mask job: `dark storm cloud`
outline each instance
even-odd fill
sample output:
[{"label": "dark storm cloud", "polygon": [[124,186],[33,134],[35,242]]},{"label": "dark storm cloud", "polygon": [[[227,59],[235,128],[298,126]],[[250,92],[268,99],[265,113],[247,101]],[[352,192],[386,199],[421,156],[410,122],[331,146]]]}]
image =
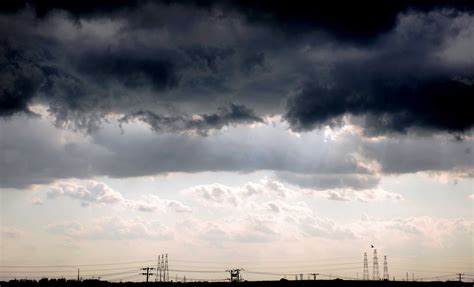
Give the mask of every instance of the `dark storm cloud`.
[{"label": "dark storm cloud", "polygon": [[82,60],[77,63],[77,70],[91,80],[96,81],[101,84],[110,84],[111,81],[116,81],[121,83],[127,88],[133,89],[145,86],[149,86],[156,90],[162,90],[171,88],[177,86],[178,80],[172,61],[165,59],[155,59],[148,57],[140,57],[140,55],[129,54],[119,55],[107,51],[102,54],[90,54],[82,55]]},{"label": "dark storm cloud", "polygon": [[164,116],[158,115],[150,111],[140,111],[132,113],[123,117],[118,121],[122,123],[127,122],[132,119],[138,119],[150,125],[151,129],[158,132],[163,131],[179,132],[194,131],[198,134],[203,135],[207,135],[210,130],[221,129],[226,126],[247,123],[264,123],[263,119],[255,115],[254,111],[244,106],[232,104],[228,107],[220,107],[218,113],[210,114],[202,114],[196,117],[176,116]]},{"label": "dark storm cloud", "polygon": [[26,7],[27,6],[33,6],[35,10],[41,17],[54,10],[65,10],[75,15],[85,15],[108,12],[108,13],[128,8],[133,8],[141,2],[142,3],[147,1],[123,0],[105,0],[92,2],[86,1],[59,1],[55,0],[39,1],[22,0],[18,1],[9,1],[1,4],[0,7],[1,11],[5,13],[13,13]]},{"label": "dark storm cloud", "polygon": [[290,35],[299,35],[309,32],[319,31],[324,33],[328,33],[340,41],[352,43],[367,44],[371,42],[381,34],[388,32],[395,26],[398,14],[407,11],[427,11],[435,9],[452,8],[461,11],[472,11],[474,4],[470,1],[386,1],[382,2],[366,1],[301,1],[295,2],[256,0],[243,0],[241,1],[227,1],[237,7],[247,18],[251,22],[264,23],[286,32]]},{"label": "dark storm cloud", "polygon": [[5,42],[0,42],[0,116],[10,116],[20,112],[29,112],[28,103],[32,100],[43,83],[43,71],[33,62],[33,56],[16,50]]},{"label": "dark storm cloud", "polygon": [[323,81],[319,78],[314,78],[310,81],[306,81],[288,102],[288,110],[285,117],[294,130],[310,130],[326,124],[337,124],[341,117],[347,114],[364,117],[363,124],[366,134],[404,133],[412,129],[419,129],[431,131],[441,130],[455,133],[468,131],[474,124],[474,115],[471,107],[474,106],[473,62],[466,57],[464,62],[453,63],[442,58],[441,49],[449,45],[460,34],[459,30],[466,24],[472,43],[474,22],[471,17],[462,16],[456,21],[452,21],[450,13],[434,12],[427,15],[410,14],[403,18],[394,32],[378,42],[369,56],[354,60],[334,64],[329,71],[329,80]]},{"label": "dark storm cloud", "polygon": [[389,78],[382,74],[369,75],[370,79],[358,77],[356,72],[351,78],[345,78],[339,83],[342,87],[327,87],[309,84],[295,97],[290,100],[288,112],[286,118],[295,130],[311,130],[318,126],[330,123],[345,114],[359,115],[366,115],[365,125],[367,133],[376,134],[391,132],[404,132],[413,127],[430,130],[443,130],[453,132],[464,132],[474,125],[474,117],[472,109],[474,105],[474,86],[452,79],[447,76],[431,79],[415,79],[408,77],[400,81],[397,77]]},{"label": "dark storm cloud", "polygon": [[[108,115],[115,113],[125,114],[125,119],[133,117],[141,119],[152,125],[154,130],[195,130],[204,135],[209,128],[218,129],[230,124],[241,123],[261,122],[261,118],[234,98],[235,85],[241,82],[241,75],[251,78],[264,63],[264,53],[248,48],[242,53],[235,53],[236,37],[232,36],[234,18],[215,19],[206,11],[195,11],[181,5],[169,6],[146,4],[150,6],[136,8],[133,13],[118,14],[112,19],[105,17],[72,20],[68,15],[56,9],[38,20],[31,10],[21,10],[20,14],[1,16],[2,26],[0,35],[4,38],[2,58],[10,65],[0,71],[5,82],[2,100],[5,106],[0,116],[7,116],[19,112],[28,112],[28,106],[35,103],[47,104],[57,126],[89,131],[96,130]],[[24,60],[14,55],[29,53],[35,49],[45,52],[32,59]],[[202,120],[190,120],[192,114],[202,114]],[[251,30],[248,34],[244,28],[242,38],[253,37]],[[15,46],[15,54],[7,51],[9,46]],[[149,19],[155,23],[143,24],[144,19]],[[6,26],[17,27],[15,33]],[[22,61],[31,66],[23,69]],[[225,108],[219,108],[233,102],[237,102]],[[185,15],[188,22],[180,20]],[[154,17],[147,17],[151,10]],[[171,124],[167,129],[165,123]],[[41,24],[34,26],[35,21]]]},{"label": "dark storm cloud", "polygon": [[257,0],[192,1],[194,0],[162,1],[147,1],[143,0],[123,1],[114,1],[106,0],[91,2],[74,2],[52,0],[44,1],[21,0],[2,4],[1,11],[6,12],[15,12],[28,5],[34,8],[39,15],[43,16],[54,10],[60,9],[65,10],[77,17],[84,16],[110,14],[125,10],[135,9],[140,6],[149,3],[162,3],[171,4],[176,3],[202,9],[211,10],[217,8],[228,11],[236,11],[244,15],[247,20],[252,23],[262,23],[280,30],[286,31],[290,34],[298,34],[316,30],[327,32],[340,39],[351,42],[366,42],[393,28],[396,22],[397,15],[408,10],[427,11],[435,9],[451,8],[461,11],[472,11],[474,6],[472,2],[467,0],[454,1],[440,0],[431,1],[413,0],[380,2],[366,1],[338,1],[323,2],[303,1],[293,2]]},{"label": "dark storm cloud", "polygon": [[[402,132],[412,129],[434,131],[463,132],[473,127],[474,119],[468,108],[473,105],[473,63],[468,52],[474,37],[472,3],[443,1],[427,2],[408,1],[383,3],[372,6],[367,4],[334,2],[323,4],[294,3],[283,5],[268,1],[178,2],[141,1],[123,2],[107,1],[91,4],[50,1],[40,2],[20,1],[15,4],[2,4],[0,35],[2,46],[14,47],[15,53],[2,47],[2,54],[0,116],[7,117],[20,112],[29,112],[29,106],[38,103],[46,105],[57,126],[89,131],[95,130],[111,115],[125,115],[124,119],[136,118],[147,122],[155,130],[194,130],[204,135],[208,129],[218,129],[237,121],[223,117],[218,108],[232,103],[250,108],[253,122],[258,122],[264,115],[283,114],[293,130],[310,130],[337,121],[344,115],[354,115],[360,118],[367,134]],[[203,115],[200,121],[191,120],[193,114]]]}]

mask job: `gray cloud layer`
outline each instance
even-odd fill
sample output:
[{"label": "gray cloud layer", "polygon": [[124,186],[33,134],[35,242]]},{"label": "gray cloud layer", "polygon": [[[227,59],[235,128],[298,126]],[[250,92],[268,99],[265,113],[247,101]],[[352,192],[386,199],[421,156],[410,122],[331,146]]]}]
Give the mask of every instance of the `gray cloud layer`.
[{"label": "gray cloud layer", "polygon": [[2,187],[23,187],[33,184],[48,183],[61,178],[87,178],[96,176],[129,177],[152,175],[176,172],[228,171],[247,172],[258,170],[277,171],[280,178],[300,186],[319,189],[342,188],[365,189],[377,186],[381,173],[403,173],[421,171],[437,171],[472,170],[473,156],[473,140],[456,141],[445,138],[436,139],[430,138],[399,139],[391,137],[383,141],[365,141],[361,137],[348,135],[328,142],[321,133],[306,134],[301,137],[292,136],[283,127],[262,125],[254,128],[235,127],[222,134],[206,137],[170,133],[160,134],[151,133],[145,129],[130,125],[123,135],[118,127],[109,124],[98,132],[86,137],[51,126],[47,121],[16,116],[13,120],[1,122],[0,129],[1,138],[0,145],[2,159],[0,183]]}]

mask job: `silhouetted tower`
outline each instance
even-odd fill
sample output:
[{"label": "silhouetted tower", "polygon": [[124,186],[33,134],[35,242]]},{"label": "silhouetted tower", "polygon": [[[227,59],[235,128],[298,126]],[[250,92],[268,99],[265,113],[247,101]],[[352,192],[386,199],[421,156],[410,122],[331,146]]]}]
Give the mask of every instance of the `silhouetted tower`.
[{"label": "silhouetted tower", "polygon": [[240,274],[240,272],[244,270],[245,269],[230,269],[232,270],[227,270],[225,271],[230,273],[230,276],[229,281],[232,282],[241,282],[242,278]]},{"label": "silhouetted tower", "polygon": [[388,265],[387,260],[387,256],[384,256],[384,260],[383,273],[383,279],[385,280],[389,280]]},{"label": "silhouetted tower", "polygon": [[155,282],[157,282],[161,281],[161,273],[160,262],[161,264],[160,259],[160,255],[158,255],[157,266],[156,271],[156,275]]},{"label": "silhouetted tower", "polygon": [[165,278],[165,267],[164,254],[162,254],[161,257],[161,281],[166,281]]},{"label": "silhouetted tower", "polygon": [[379,271],[378,260],[377,255],[377,251],[378,250],[374,249],[373,262],[373,273],[372,280],[380,280]]},{"label": "silhouetted tower", "polygon": [[316,280],[317,279],[317,275],[319,275],[319,273],[311,273],[309,274],[308,275],[308,276],[312,275],[313,276],[313,280]]},{"label": "silhouetted tower", "polygon": [[169,273],[168,258],[168,254],[165,254],[165,270],[166,276],[165,281],[168,282],[169,280]]},{"label": "silhouetted tower", "polygon": [[369,280],[369,274],[368,263],[367,254],[365,251],[364,255],[363,272],[363,280]]},{"label": "silhouetted tower", "polygon": [[160,256],[159,257],[159,281],[162,282],[164,281],[164,256],[162,255]]},{"label": "silhouetted tower", "polygon": [[148,267],[145,267],[143,268],[140,269],[145,271],[147,272],[141,273],[139,274],[144,275],[146,276],[146,282],[149,282],[149,276],[155,275],[151,272],[150,271],[154,270],[154,268]]}]

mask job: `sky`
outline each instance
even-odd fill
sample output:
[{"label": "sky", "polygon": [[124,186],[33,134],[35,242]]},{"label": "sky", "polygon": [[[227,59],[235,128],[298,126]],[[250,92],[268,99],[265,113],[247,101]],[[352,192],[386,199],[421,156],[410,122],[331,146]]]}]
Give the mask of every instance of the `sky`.
[{"label": "sky", "polygon": [[269,1],[182,1],[100,1],[77,4],[60,1],[15,1],[0,7],[0,279],[77,276],[77,268],[82,268],[84,278],[99,277],[110,280],[143,280],[136,272],[137,268],[156,265],[157,255],[168,253],[171,278],[224,279],[228,268],[244,268],[243,277],[250,280],[294,278],[294,274],[319,272],[323,278],[362,278],[364,252],[368,253],[370,276],[373,270],[373,245],[377,251],[381,277],[383,273],[383,256],[387,256],[390,278],[455,279],[455,273],[464,272],[467,280],[474,280],[474,53],[474,7],[471,1],[398,1],[376,4],[335,1],[323,4],[295,2],[280,4]]}]

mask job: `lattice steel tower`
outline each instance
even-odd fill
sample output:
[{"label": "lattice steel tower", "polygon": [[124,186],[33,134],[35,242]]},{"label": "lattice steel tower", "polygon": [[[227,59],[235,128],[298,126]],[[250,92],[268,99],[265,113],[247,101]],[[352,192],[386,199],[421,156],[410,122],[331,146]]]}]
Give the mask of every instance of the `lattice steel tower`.
[{"label": "lattice steel tower", "polygon": [[388,265],[387,260],[387,256],[384,256],[384,258],[383,277],[384,280],[389,280]]},{"label": "lattice steel tower", "polygon": [[161,282],[161,267],[160,263],[161,263],[160,259],[160,255],[158,255],[157,266],[156,271],[157,269],[156,273],[156,276],[155,281],[157,282]]},{"label": "lattice steel tower", "polygon": [[367,254],[365,251],[364,255],[363,272],[363,280],[368,280],[370,279],[369,276],[368,263]]},{"label": "lattice steel tower", "polygon": [[378,250],[374,249],[373,262],[373,273],[372,280],[380,280],[379,272],[379,268],[377,255],[377,251]]},{"label": "lattice steel tower", "polygon": [[168,258],[168,254],[165,254],[165,274],[166,278],[165,282],[168,282],[169,280],[169,271]]},{"label": "lattice steel tower", "polygon": [[165,265],[164,256],[162,253],[161,257],[160,274],[161,280],[159,281],[166,281],[165,272]]}]

